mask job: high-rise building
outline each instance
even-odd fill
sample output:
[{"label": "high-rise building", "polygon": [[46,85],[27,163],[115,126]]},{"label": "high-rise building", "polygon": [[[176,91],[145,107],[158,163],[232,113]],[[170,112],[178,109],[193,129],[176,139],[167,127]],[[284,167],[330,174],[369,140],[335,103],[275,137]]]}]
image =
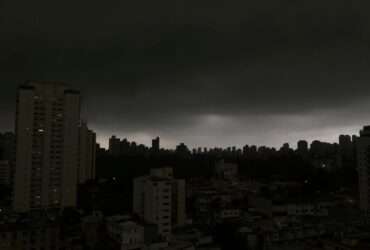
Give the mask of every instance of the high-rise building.
[{"label": "high-rise building", "polygon": [[131,152],[132,152],[131,147],[132,146],[130,142],[125,138],[121,140],[119,146],[118,145],[118,150],[120,155],[124,154],[126,155]]},{"label": "high-rise building", "polygon": [[156,138],[152,140],[152,149],[154,152],[158,152],[160,149],[160,139],[161,138],[157,137]]},{"label": "high-rise building", "polygon": [[80,110],[80,92],[72,89],[62,83],[38,82],[28,82],[18,88],[16,122],[16,162],[14,184],[14,193],[13,206],[15,211],[24,212],[35,209],[74,207],[76,203],[77,187],[77,171],[79,163],[79,132]]},{"label": "high-rise building", "polygon": [[79,157],[78,180],[79,183],[83,183],[89,180],[95,179],[96,157],[96,134],[91,130],[87,126],[86,122],[81,122],[79,129]]},{"label": "high-rise building", "polygon": [[111,155],[115,155],[116,156],[120,154],[121,152],[121,140],[115,136],[113,135],[109,140],[109,152]]},{"label": "high-rise building", "polygon": [[297,152],[302,155],[308,154],[308,142],[304,140],[301,140],[297,142]]},{"label": "high-rise building", "polygon": [[134,181],[133,207],[134,213],[149,223],[157,224],[159,234],[165,237],[169,238],[171,235],[173,227],[185,225],[186,215],[186,201],[185,180],[178,180],[173,178],[173,172],[172,168],[162,168],[158,169],[152,169],[150,175],[137,178]]},{"label": "high-rise building", "polygon": [[352,141],[352,137],[349,135],[340,135],[339,138],[339,142],[338,159],[338,163],[339,167],[351,167],[353,166],[355,161],[354,146],[354,142]]},{"label": "high-rise building", "polygon": [[360,136],[357,140],[356,146],[357,150],[357,163],[359,182],[359,202],[360,208],[363,212],[368,213],[370,212],[369,186],[370,168],[370,126],[365,126],[360,132]]}]

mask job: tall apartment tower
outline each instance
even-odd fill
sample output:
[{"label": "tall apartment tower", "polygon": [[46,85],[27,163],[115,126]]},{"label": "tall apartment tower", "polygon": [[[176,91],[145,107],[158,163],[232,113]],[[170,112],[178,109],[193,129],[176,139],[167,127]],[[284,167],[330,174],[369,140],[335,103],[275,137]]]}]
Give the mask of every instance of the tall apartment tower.
[{"label": "tall apartment tower", "polygon": [[171,237],[173,227],[185,225],[186,215],[186,211],[185,180],[178,180],[173,178],[173,172],[172,168],[162,168],[158,169],[152,169],[149,176],[143,176],[135,179],[134,182],[133,207],[134,213],[149,223],[157,224],[159,234],[167,238]]},{"label": "tall apartment tower", "polygon": [[89,129],[86,123],[82,121],[79,127],[79,158],[78,177],[78,181],[80,184],[84,183],[89,180],[95,179],[96,165],[96,135],[93,131]]},{"label": "tall apartment tower", "polygon": [[360,132],[360,137],[356,140],[357,162],[357,167],[359,179],[359,202],[360,208],[365,214],[370,212],[369,186],[370,187],[369,183],[370,171],[370,126],[365,126]]},{"label": "tall apartment tower", "polygon": [[14,195],[13,206],[15,211],[22,212],[40,209],[72,207],[76,206],[77,184],[77,171],[79,163],[79,132],[80,110],[80,92],[72,89],[62,83],[36,82],[30,81],[19,87],[17,97],[16,130],[16,162],[14,184]]}]

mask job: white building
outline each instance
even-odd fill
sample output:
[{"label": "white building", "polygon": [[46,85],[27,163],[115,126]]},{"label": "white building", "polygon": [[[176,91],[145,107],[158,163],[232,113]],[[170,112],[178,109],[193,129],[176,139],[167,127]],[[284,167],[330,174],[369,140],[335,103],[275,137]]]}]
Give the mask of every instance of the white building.
[{"label": "white building", "polygon": [[14,209],[19,212],[24,212],[34,209],[73,207],[76,205],[77,185],[77,177],[79,146],[80,97],[80,92],[68,88],[64,83],[34,82],[28,82],[18,88],[16,124],[16,161],[14,185]]},{"label": "white building", "polygon": [[169,179],[157,177],[154,176],[147,179],[144,185],[144,217],[143,217],[146,222],[156,224],[158,227],[158,231],[160,235],[167,237],[171,235],[172,227],[172,181]]},{"label": "white building", "polygon": [[324,202],[317,202],[313,203],[289,203],[278,205],[273,205],[273,212],[276,213],[284,214],[287,216],[307,216],[324,217],[328,216],[329,212],[328,205]]},{"label": "white building", "polygon": [[357,160],[357,167],[359,179],[359,202],[360,208],[363,212],[368,213],[370,208],[369,203],[369,181],[370,159],[370,126],[365,126],[360,132],[360,136],[356,142]]},{"label": "white building", "polygon": [[134,213],[143,218],[146,222],[156,224],[158,227],[159,234],[167,238],[170,237],[173,227],[185,225],[186,219],[186,205],[185,182],[184,180],[177,180],[173,178],[173,172],[172,168],[162,168],[160,169],[152,169],[149,176],[139,177],[134,180],[134,186],[133,205]]}]

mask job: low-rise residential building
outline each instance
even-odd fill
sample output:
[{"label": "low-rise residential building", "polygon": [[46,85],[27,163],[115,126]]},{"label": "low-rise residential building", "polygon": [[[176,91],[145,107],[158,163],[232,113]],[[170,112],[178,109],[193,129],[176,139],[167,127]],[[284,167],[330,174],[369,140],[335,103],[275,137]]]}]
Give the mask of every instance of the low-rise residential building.
[{"label": "low-rise residential building", "polygon": [[142,218],[145,222],[155,224],[158,226],[159,234],[166,238],[170,238],[173,228],[184,226],[186,222],[186,199],[185,180],[178,180],[173,178],[173,172],[172,168],[160,168],[158,169],[152,169],[150,175],[139,177],[134,180],[133,209],[135,214]]},{"label": "low-rise residential building", "polygon": [[110,236],[120,245],[120,249],[123,250],[142,249],[145,245],[145,233],[144,226],[141,225],[132,221],[130,216],[114,216],[106,219],[107,230]]}]

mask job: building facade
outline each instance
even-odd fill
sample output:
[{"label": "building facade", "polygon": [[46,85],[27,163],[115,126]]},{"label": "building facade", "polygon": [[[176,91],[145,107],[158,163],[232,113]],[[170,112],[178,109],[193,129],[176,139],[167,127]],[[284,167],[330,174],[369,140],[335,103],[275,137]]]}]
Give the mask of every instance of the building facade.
[{"label": "building facade", "polygon": [[357,140],[356,144],[357,152],[357,166],[359,181],[359,202],[360,208],[363,212],[368,213],[370,208],[369,205],[369,181],[370,159],[370,126],[365,126],[360,132],[360,136]]},{"label": "building facade", "polygon": [[35,82],[28,82],[18,88],[16,119],[16,157],[14,183],[14,195],[13,206],[15,211],[24,212],[35,209],[72,207],[76,206],[77,182],[77,172],[79,161],[79,132],[80,110],[80,91],[73,90],[63,83]]},{"label": "building facade", "polygon": [[178,180],[173,178],[173,172],[172,168],[161,168],[157,169],[152,169],[149,176],[145,176],[137,178],[134,181],[133,207],[134,213],[149,223],[157,224],[159,234],[165,237],[169,238],[172,232],[172,228],[178,226],[184,226],[186,219],[186,201],[185,180]]}]

